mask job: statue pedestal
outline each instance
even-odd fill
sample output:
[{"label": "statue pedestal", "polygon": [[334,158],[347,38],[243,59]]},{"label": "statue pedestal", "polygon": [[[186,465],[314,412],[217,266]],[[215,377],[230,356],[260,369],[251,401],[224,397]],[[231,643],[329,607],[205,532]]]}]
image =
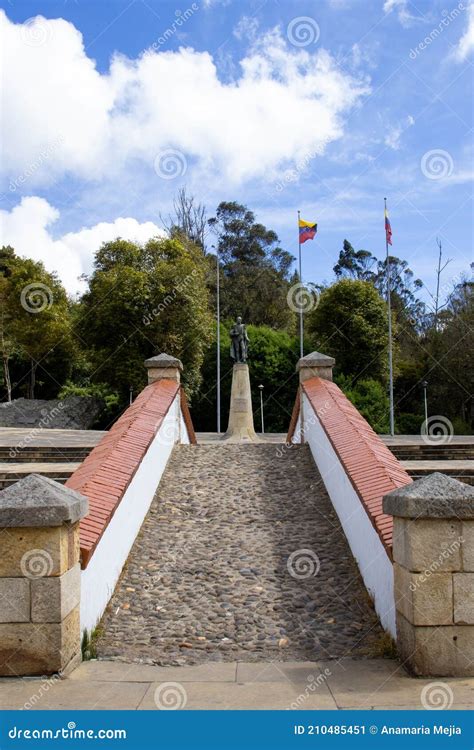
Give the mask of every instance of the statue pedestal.
[{"label": "statue pedestal", "polygon": [[231,395],[228,428],[222,439],[231,442],[257,442],[258,438],[254,430],[249,371],[247,364],[240,363],[234,364],[233,369]]}]

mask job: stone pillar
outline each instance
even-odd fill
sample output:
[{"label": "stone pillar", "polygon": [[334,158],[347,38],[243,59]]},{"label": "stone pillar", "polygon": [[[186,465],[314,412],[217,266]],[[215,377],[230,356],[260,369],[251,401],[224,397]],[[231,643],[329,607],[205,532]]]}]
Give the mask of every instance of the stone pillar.
[{"label": "stone pillar", "polygon": [[87,513],[88,503],[85,497],[48,478],[32,474],[0,492],[0,676],[53,674],[73,667],[81,660],[80,601],[79,522]]},{"label": "stone pillar", "polygon": [[148,371],[148,384],[149,384],[161,379],[169,379],[174,380],[180,383],[180,375],[183,370],[183,366],[181,361],[164,353],[162,353],[146,360],[144,364]]},{"label": "stone pillar", "polygon": [[254,429],[250,382],[248,365],[243,363],[236,363],[233,367],[231,394],[228,426],[227,430],[222,439],[231,442],[255,442],[259,440]]},{"label": "stone pillar", "polygon": [[301,443],[305,442],[304,437],[304,400],[301,385],[304,381],[314,377],[320,377],[332,381],[333,378],[332,371],[335,362],[334,358],[315,351],[298,360],[296,370],[299,374],[300,391],[300,427]]},{"label": "stone pillar", "polygon": [[315,351],[298,360],[296,369],[299,374],[299,379],[301,383],[310,378],[315,377],[319,377],[333,381],[332,370],[335,363],[334,358]]},{"label": "stone pillar", "polygon": [[383,500],[383,512],[394,517],[393,550],[398,652],[403,662],[416,676],[474,676],[474,488],[439,473],[435,473],[388,493]]}]

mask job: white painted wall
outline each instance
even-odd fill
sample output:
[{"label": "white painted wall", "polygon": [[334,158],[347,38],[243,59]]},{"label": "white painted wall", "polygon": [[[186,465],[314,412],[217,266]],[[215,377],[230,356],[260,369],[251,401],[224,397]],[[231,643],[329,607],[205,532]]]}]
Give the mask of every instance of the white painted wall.
[{"label": "white painted wall", "polygon": [[395,638],[396,634],[393,569],[392,563],[380,539],[373,526],[361,501],[353,487],[308,398],[303,393],[303,412],[305,419],[305,439],[308,444],[345,533],[350,547],[358,565],[366,587],[374,602],[376,611],[384,628]]},{"label": "white painted wall", "polygon": [[174,445],[178,442],[189,443],[189,439],[181,412],[179,393],[178,393],[124,495],[111,520],[92,555],[88,565],[81,575],[81,630],[91,630],[96,626],[104,611],[112,594],[125,562],[150,506]]}]

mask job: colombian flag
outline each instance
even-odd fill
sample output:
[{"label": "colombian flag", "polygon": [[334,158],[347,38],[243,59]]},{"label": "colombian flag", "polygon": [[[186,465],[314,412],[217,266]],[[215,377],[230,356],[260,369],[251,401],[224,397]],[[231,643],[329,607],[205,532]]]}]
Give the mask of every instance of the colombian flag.
[{"label": "colombian flag", "polygon": [[385,222],[386,242],[387,244],[392,245],[392,233],[390,221],[388,215],[387,209],[385,207]]},{"label": "colombian flag", "polygon": [[302,244],[306,241],[314,239],[317,232],[317,223],[310,223],[303,220],[299,219],[299,243]]}]

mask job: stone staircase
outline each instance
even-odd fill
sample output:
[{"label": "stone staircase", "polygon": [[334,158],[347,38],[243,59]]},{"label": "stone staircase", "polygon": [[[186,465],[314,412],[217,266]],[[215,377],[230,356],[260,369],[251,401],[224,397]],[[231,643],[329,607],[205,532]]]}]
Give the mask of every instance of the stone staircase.
[{"label": "stone staircase", "polygon": [[440,472],[467,484],[474,485],[474,436],[455,436],[445,443],[426,442],[419,436],[382,436],[385,443],[415,481],[434,472]]},{"label": "stone staircase", "polygon": [[63,483],[68,479],[105,433],[101,431],[48,429],[0,428],[0,490],[5,488],[31,473],[37,473]]},{"label": "stone staircase", "polygon": [[175,447],[157,492],[101,624],[103,631],[98,643],[98,657],[153,664],[176,665],[220,661],[278,661],[377,655],[384,636],[337,518],[307,446],[287,447],[283,444],[220,444]]}]

